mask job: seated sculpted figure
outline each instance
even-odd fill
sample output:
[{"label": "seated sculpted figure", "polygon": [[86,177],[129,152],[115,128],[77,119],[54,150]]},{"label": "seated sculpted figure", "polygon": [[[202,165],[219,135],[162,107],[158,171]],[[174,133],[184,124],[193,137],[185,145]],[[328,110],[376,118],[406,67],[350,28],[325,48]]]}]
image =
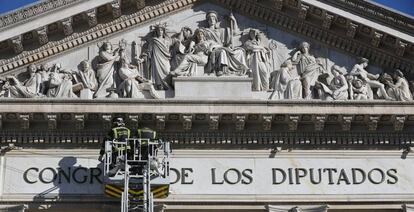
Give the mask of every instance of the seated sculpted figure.
[{"label": "seated sculpted figure", "polygon": [[347,100],[348,98],[348,83],[344,75],[345,73],[341,69],[339,66],[335,65],[330,68],[334,78],[331,81],[329,85],[324,85],[326,84],[317,81],[316,83],[319,88],[318,90],[319,94],[319,97],[323,100]]},{"label": "seated sculpted figure", "polygon": [[206,40],[205,38],[204,31],[200,30],[196,30],[195,35],[195,41],[191,45],[193,50],[192,53],[186,54],[183,58],[181,62],[176,69],[171,72],[171,75],[176,76],[192,76],[196,72],[197,66],[203,66],[207,64],[208,60],[208,56],[214,48],[221,46],[215,42],[211,40]]},{"label": "seated sculpted figure", "polygon": [[9,85],[5,88],[9,91],[10,97],[25,98],[32,98],[42,96],[40,93],[41,77],[40,75],[36,73],[37,69],[36,65],[30,64],[27,69],[27,74],[30,76],[24,82],[20,82],[16,77],[12,76],[8,76],[7,79],[9,83],[8,82]]},{"label": "seated sculpted figure", "polygon": [[[56,70],[50,73],[49,88],[47,92],[47,97],[58,98],[73,98],[77,97],[73,92],[72,88],[73,86],[71,74],[71,72],[66,70],[54,69]],[[60,64],[57,64],[56,67],[60,67]]]},{"label": "seated sculpted figure", "polygon": [[409,84],[404,75],[398,68],[393,74],[393,79],[395,82],[394,84],[392,80],[388,80],[385,82],[388,86],[387,93],[391,99],[398,101],[411,101],[413,98],[409,88]]},{"label": "seated sculpted figure", "polygon": [[199,28],[199,30],[203,31],[206,40],[210,41],[214,41],[218,46],[212,49],[209,55],[208,63],[205,68],[205,73],[209,74],[214,73],[218,76],[225,75],[244,75],[250,71],[246,64],[245,53],[244,49],[240,47],[234,48],[233,45],[233,36],[239,31],[237,26],[237,22],[234,16],[231,13],[229,17],[231,24],[230,22],[230,27],[224,28],[220,27],[220,23],[218,21],[218,14],[214,11],[209,11],[206,15],[208,26],[207,28]]},{"label": "seated sculpted figure", "polygon": [[356,76],[357,76],[365,82],[366,82],[370,89],[371,88],[378,88],[380,92],[381,97],[388,100],[392,100],[391,99],[386,92],[384,84],[378,81],[379,75],[379,74],[374,75],[366,71],[365,69],[368,65],[369,60],[365,58],[359,58],[358,64],[354,65],[354,66],[350,73],[351,75]]},{"label": "seated sculpted figure", "polygon": [[271,86],[274,90],[271,95],[269,99],[302,99],[302,86],[299,75],[297,73],[290,59],[288,59],[281,65],[281,69],[272,73],[271,76]]},{"label": "seated sculpted figure", "polygon": [[304,99],[312,99],[314,96],[314,92],[313,94],[315,84],[317,80],[320,75],[326,72],[324,68],[320,63],[314,56],[310,54],[310,45],[306,42],[302,42],[299,47],[299,50],[295,52],[292,57],[292,61],[296,64],[298,64],[298,71],[301,76],[304,95]]},{"label": "seated sculpted figure", "polygon": [[194,46],[193,36],[193,32],[191,28],[187,27],[183,27],[180,32],[176,34],[173,38],[173,43],[171,49],[171,70],[175,70],[181,62],[186,54],[192,53],[194,50],[192,46],[193,44]]},{"label": "seated sculpted figure", "polygon": [[[134,66],[128,64],[125,58],[121,58],[121,66],[118,71],[119,76],[122,81],[118,88],[119,95],[124,98],[137,98],[141,96],[142,91],[149,91],[150,95],[155,99],[159,99],[160,98],[152,83],[148,80],[139,75],[138,69]],[[139,80],[140,82],[136,81]]]},{"label": "seated sculpted figure", "polygon": [[253,78],[252,91],[267,91],[269,88],[269,75],[271,68],[269,54],[268,56],[269,50],[264,47],[261,43],[261,37],[262,35],[259,30],[251,29],[249,33],[249,40],[246,41],[244,45],[247,51],[247,61],[248,65],[251,70],[251,77]]},{"label": "seated sculpted figure", "polygon": [[98,87],[98,83],[96,77],[95,72],[91,67],[90,62],[87,60],[85,60],[80,63],[80,69],[78,70],[72,71],[73,74],[75,74],[75,81],[81,83],[83,88],[84,89],[88,89],[92,91],[96,91]]}]

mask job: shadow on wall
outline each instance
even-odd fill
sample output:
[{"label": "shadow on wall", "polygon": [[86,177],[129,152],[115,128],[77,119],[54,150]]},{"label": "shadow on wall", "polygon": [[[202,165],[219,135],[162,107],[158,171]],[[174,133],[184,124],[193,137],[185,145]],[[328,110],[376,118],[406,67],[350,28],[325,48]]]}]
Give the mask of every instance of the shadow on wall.
[{"label": "shadow on wall", "polygon": [[96,189],[96,186],[91,187],[89,186],[98,184],[102,188],[102,174],[103,164],[101,163],[94,167],[89,168],[77,165],[78,161],[76,157],[69,156],[67,157],[63,157],[59,162],[59,167],[55,169],[49,167],[45,168],[39,172],[39,181],[54,186],[38,194],[33,198],[33,202],[28,205],[28,209],[23,211],[27,212],[44,211],[63,212],[67,211],[73,212],[74,208],[78,212],[96,212],[117,210],[120,205],[111,203],[107,204],[99,203],[99,201],[83,202],[78,201],[81,195],[87,198],[100,199],[99,195],[93,194],[86,194],[91,192],[92,189]]}]

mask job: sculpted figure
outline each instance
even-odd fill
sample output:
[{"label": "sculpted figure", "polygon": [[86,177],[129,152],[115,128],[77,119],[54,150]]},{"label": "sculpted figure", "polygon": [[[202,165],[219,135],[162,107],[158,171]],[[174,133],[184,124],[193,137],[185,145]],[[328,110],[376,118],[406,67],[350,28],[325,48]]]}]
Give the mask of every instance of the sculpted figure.
[{"label": "sculpted figure", "polygon": [[218,16],[215,11],[211,11],[207,13],[206,17],[208,24],[208,28],[200,28],[201,32],[202,30],[206,39],[206,40],[213,41],[217,44],[217,47],[212,48],[212,50],[209,54],[209,58],[208,63],[205,70],[206,73],[216,73],[217,76],[226,75],[244,75],[250,71],[246,64],[245,53],[244,49],[239,47],[237,48],[233,48],[233,36],[239,31],[235,17],[231,13],[229,17],[230,21],[230,27],[225,28],[219,27],[220,23],[218,21]]},{"label": "sculpted figure", "polygon": [[104,98],[110,95],[111,91],[109,90],[116,88],[115,79],[114,81],[115,67],[115,62],[120,58],[118,49],[114,50],[112,48],[112,44],[108,42],[105,42],[102,46],[100,51],[99,54],[99,62],[97,65],[97,77],[99,85],[98,89],[94,95],[97,98]]},{"label": "sculpted figure", "polygon": [[393,79],[396,83],[393,83],[392,79],[385,82],[388,86],[387,93],[391,99],[398,101],[409,101],[413,99],[412,95],[409,89],[409,84],[404,75],[401,71],[397,69],[394,73],[393,75]]},{"label": "sculpted figure", "polygon": [[80,70],[74,71],[73,70],[73,74],[75,74],[75,81],[82,83],[84,89],[89,89],[92,91],[96,91],[98,87],[98,83],[95,75],[95,71],[91,68],[90,62],[87,60],[85,60],[80,63]]},{"label": "sculpted figure", "polygon": [[323,100],[347,100],[348,98],[348,83],[344,75],[345,74],[341,69],[339,66],[335,65],[330,68],[334,78],[330,82],[329,86],[325,85],[324,83],[316,82],[319,88],[318,90],[319,92],[319,97]]},{"label": "sculpted figure", "polygon": [[267,91],[269,88],[269,75],[271,67],[270,63],[269,54],[268,56],[269,51],[264,47],[261,44],[260,32],[252,28],[249,33],[250,39],[246,41],[244,45],[247,51],[247,62],[250,69],[253,80],[252,89],[254,91]]},{"label": "sculpted figure", "polygon": [[380,92],[382,98],[386,99],[391,100],[386,91],[385,88],[384,84],[378,81],[379,75],[379,74],[374,75],[366,71],[365,69],[368,65],[369,60],[365,58],[359,58],[358,64],[354,65],[354,66],[350,73],[351,75],[356,76],[357,76],[367,83],[367,84],[371,89],[374,88],[378,88]]},{"label": "sculpted figure", "polygon": [[159,90],[166,90],[171,89],[167,78],[170,73],[170,62],[171,56],[170,52],[171,40],[166,33],[166,26],[164,25],[158,24],[151,27],[152,38],[149,41],[147,49],[143,56],[146,62],[150,75],[151,79],[155,86]]},{"label": "sculpted figure", "polygon": [[208,56],[211,51],[215,48],[220,46],[212,40],[206,40],[204,35],[204,31],[200,30],[196,30],[195,35],[195,41],[191,44],[193,50],[192,53],[186,54],[177,68],[170,73],[174,76],[191,76],[196,72],[197,66],[201,65],[203,66],[207,64],[208,60]]},{"label": "sculpted figure", "polygon": [[37,68],[35,65],[32,64],[27,67],[27,73],[29,76],[24,82],[20,82],[16,77],[12,76],[10,76],[6,77],[9,83],[8,82],[9,85],[5,88],[10,91],[8,92],[10,93],[10,97],[23,98],[32,98],[42,96],[39,92],[40,92],[41,77],[37,72],[36,74]]},{"label": "sculpted figure", "polygon": [[272,78],[271,83],[274,90],[271,95],[269,99],[302,99],[302,87],[299,75],[297,73],[290,59],[288,59],[281,65],[281,69],[272,73]]},{"label": "sculpted figure", "polygon": [[7,91],[6,87],[10,85],[9,84],[8,81],[4,78],[0,78],[0,98],[2,97],[6,97],[7,95]]},{"label": "sculpted figure", "polygon": [[44,64],[43,64],[38,68],[39,70],[39,72],[38,72],[41,77],[40,93],[46,95],[47,92],[49,88],[50,72],[52,68],[52,67],[48,66],[50,65],[46,63]]},{"label": "sculpted figure", "polygon": [[372,99],[369,89],[367,84],[362,81],[361,79],[357,78],[355,78],[355,79],[350,82],[352,82],[351,85],[352,85],[351,94],[352,99],[357,100],[365,100]]},{"label": "sculpted figure", "polygon": [[173,44],[171,52],[171,58],[172,56],[171,63],[171,70],[175,70],[181,62],[186,54],[193,53],[194,49],[193,47],[194,43],[193,38],[193,30],[188,27],[183,27],[180,32],[180,33],[177,34],[173,40]]},{"label": "sculpted figure", "polygon": [[73,88],[71,73],[70,71],[60,70],[61,65],[59,64],[55,65],[55,67],[59,67],[59,68],[54,71],[50,73],[49,88],[47,92],[47,97],[58,98],[73,98],[77,96],[73,93],[72,86]]},{"label": "sculpted figure", "polygon": [[[121,58],[121,66],[118,72],[119,76],[122,81],[122,82],[119,86],[119,92],[121,97],[126,98],[137,98],[141,96],[142,91],[149,91],[149,92],[154,99],[158,99],[160,98],[152,83],[140,76],[139,73],[138,69],[134,66],[128,64],[125,58]],[[140,82],[136,81],[139,80]]]},{"label": "sculpted figure", "polygon": [[309,49],[310,51],[310,45],[306,42],[302,42],[300,46],[298,51],[293,54],[292,59],[293,62],[298,64],[298,71],[302,78],[302,83],[304,95],[304,99],[313,99],[313,93],[314,87],[319,75],[325,72],[325,71],[322,65],[318,63],[318,62],[314,56],[310,54]]}]

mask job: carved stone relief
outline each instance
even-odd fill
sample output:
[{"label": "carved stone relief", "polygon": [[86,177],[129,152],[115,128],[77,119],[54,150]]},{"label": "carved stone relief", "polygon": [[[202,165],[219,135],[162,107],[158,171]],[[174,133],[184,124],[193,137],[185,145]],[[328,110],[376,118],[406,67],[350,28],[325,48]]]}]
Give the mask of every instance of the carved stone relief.
[{"label": "carved stone relief", "polygon": [[[33,65],[29,66],[25,78],[11,76],[1,80],[2,88],[0,96],[22,98],[46,97],[53,98],[81,98],[85,99],[100,98],[164,98],[166,92],[174,92],[174,79],[181,77],[191,78],[196,76],[215,77],[219,81],[228,77],[251,78],[251,92],[255,99],[281,100],[285,99],[306,100],[317,99],[330,101],[367,100],[381,99],[399,101],[409,101],[413,99],[410,84],[402,71],[395,70],[393,75],[372,73],[368,67],[369,61],[361,57],[352,68],[348,63],[346,67],[331,53],[317,44],[311,44],[289,35],[279,38],[282,32],[259,26],[253,28],[247,23],[239,27],[238,20],[234,14],[222,11],[209,10],[210,6],[195,13],[196,20],[186,19],[185,23],[192,26],[174,25],[168,24],[168,19],[145,28],[139,29],[136,33],[123,36],[116,43],[116,39],[98,44],[99,50],[95,52],[88,50],[87,58],[76,61],[77,67],[62,67],[58,61],[51,66],[44,64],[37,67]],[[62,20],[62,28],[66,35],[73,33],[72,19]],[[88,24],[92,26],[97,24],[95,11],[86,11]],[[325,28],[329,28],[335,16],[326,12],[323,23]],[[349,21],[347,35],[353,37],[359,26]],[[381,33],[373,32],[372,45],[379,46],[382,38]],[[39,29],[38,34],[40,43],[47,43],[46,30]],[[112,4],[114,15],[120,4],[115,0]],[[307,15],[307,6],[302,4],[303,16]],[[16,39],[14,49],[19,50],[18,39]]]}]

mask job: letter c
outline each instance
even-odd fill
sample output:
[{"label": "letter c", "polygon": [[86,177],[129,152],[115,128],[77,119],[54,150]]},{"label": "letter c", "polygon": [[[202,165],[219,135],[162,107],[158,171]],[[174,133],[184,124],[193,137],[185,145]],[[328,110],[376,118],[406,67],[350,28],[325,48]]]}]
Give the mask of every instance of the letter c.
[{"label": "letter c", "polygon": [[37,172],[39,171],[39,169],[35,167],[32,167],[30,168],[25,171],[23,175],[24,181],[30,184],[33,184],[39,181],[36,180],[34,181],[30,181],[28,177],[30,169],[31,170],[33,170]]}]

